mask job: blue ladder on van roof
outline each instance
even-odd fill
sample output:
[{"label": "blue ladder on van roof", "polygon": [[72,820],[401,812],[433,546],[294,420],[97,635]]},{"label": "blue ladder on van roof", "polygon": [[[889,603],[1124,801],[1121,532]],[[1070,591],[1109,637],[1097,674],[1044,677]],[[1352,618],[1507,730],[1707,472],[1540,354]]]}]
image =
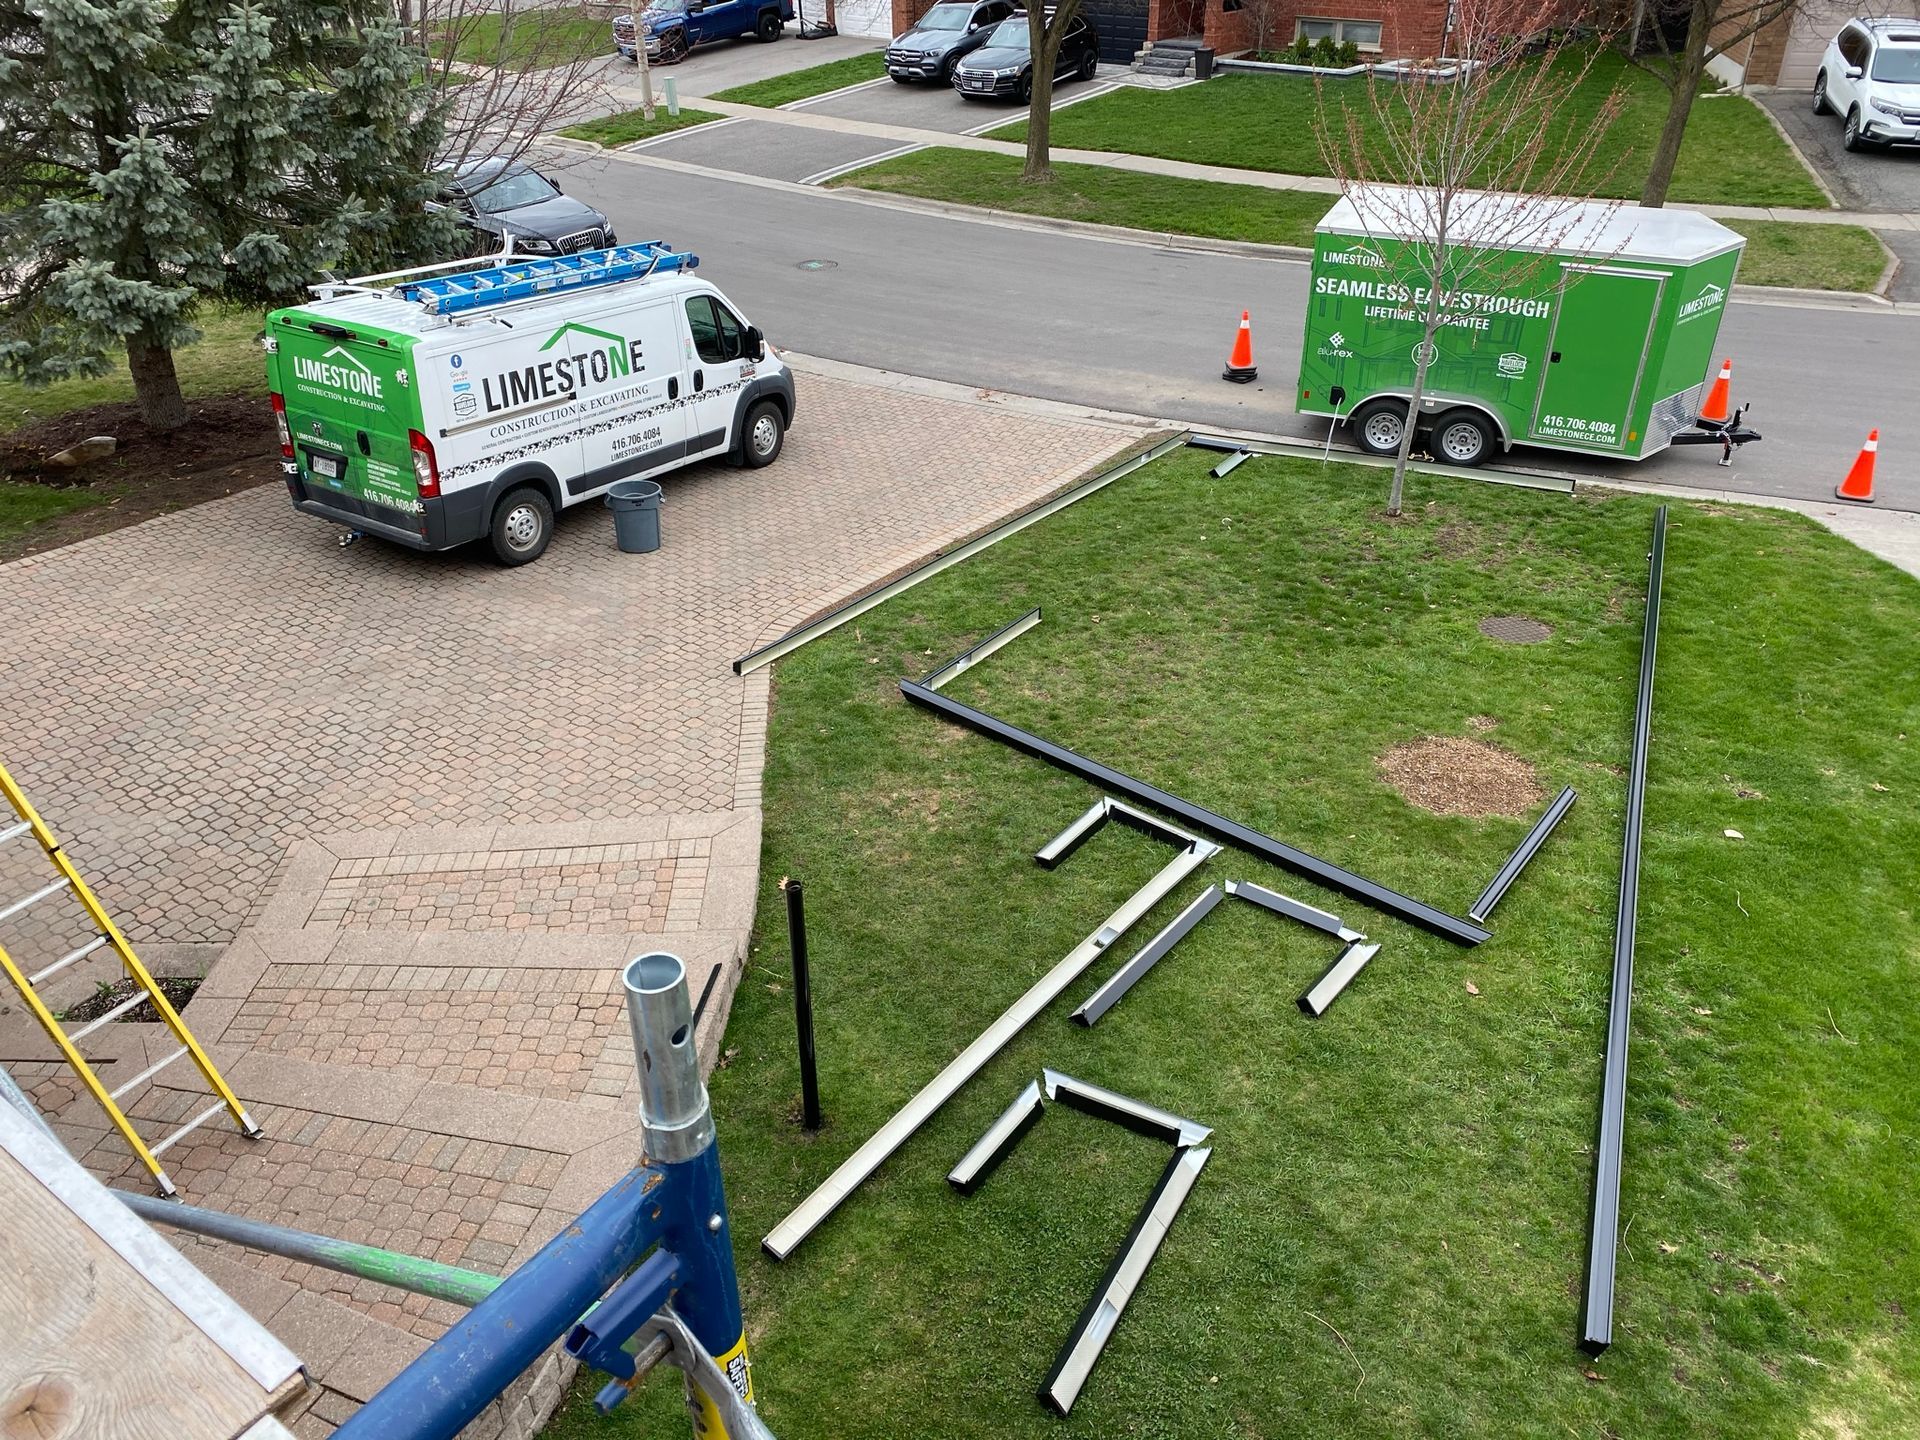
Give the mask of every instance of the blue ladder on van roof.
[{"label": "blue ladder on van roof", "polygon": [[699,265],[697,255],[675,251],[664,241],[649,241],[557,257],[532,259],[477,271],[402,283],[395,290],[401,298],[420,303],[432,313],[451,314],[511,302],[569,289],[617,283],[673,271],[691,271]]}]

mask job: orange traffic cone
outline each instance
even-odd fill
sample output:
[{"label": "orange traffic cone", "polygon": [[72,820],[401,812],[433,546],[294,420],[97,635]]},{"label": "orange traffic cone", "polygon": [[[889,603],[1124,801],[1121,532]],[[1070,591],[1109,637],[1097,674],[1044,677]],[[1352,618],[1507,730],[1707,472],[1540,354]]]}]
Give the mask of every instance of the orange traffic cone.
[{"label": "orange traffic cone", "polygon": [[1249,383],[1258,377],[1253,357],[1249,311],[1243,310],[1238,330],[1227,365],[1223,373],[1223,378],[1234,383]]},{"label": "orange traffic cone", "polygon": [[1837,498],[1862,503],[1871,503],[1873,499],[1873,480],[1878,441],[1878,431],[1875,427],[1870,432],[1860,452],[1843,482],[1834,490]]},{"label": "orange traffic cone", "polygon": [[1718,429],[1726,426],[1730,418],[1730,382],[1732,369],[1730,357],[1725,359],[1699,416],[1699,425],[1705,429]]}]

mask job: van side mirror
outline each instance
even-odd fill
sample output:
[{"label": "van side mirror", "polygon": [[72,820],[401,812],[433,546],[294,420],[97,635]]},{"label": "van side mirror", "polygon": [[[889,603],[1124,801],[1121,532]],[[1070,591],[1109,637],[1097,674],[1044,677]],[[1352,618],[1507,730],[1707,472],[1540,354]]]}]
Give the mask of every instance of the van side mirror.
[{"label": "van side mirror", "polygon": [[764,359],[765,355],[764,333],[756,326],[748,326],[745,335],[747,358],[756,361]]}]

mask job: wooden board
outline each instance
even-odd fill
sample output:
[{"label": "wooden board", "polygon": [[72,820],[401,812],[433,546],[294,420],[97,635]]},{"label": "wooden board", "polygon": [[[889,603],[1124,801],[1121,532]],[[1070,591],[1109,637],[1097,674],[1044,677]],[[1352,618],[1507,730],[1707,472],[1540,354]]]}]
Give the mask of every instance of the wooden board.
[{"label": "wooden board", "polygon": [[[0,1437],[51,1440],[232,1440],[264,1415],[300,1375],[280,1373],[293,1358],[71,1160],[0,1102],[0,1325]],[[235,1355],[268,1357],[251,1375]]]}]

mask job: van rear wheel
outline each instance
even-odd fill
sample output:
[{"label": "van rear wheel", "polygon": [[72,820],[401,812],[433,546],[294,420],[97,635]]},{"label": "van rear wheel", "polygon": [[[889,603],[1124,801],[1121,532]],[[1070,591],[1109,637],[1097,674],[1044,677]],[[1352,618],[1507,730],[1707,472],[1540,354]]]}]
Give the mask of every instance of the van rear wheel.
[{"label": "van rear wheel", "polygon": [[1407,420],[1407,404],[1403,401],[1384,399],[1371,402],[1361,408],[1353,415],[1351,423],[1356,443],[1364,452],[1378,456],[1398,455]]},{"label": "van rear wheel", "polygon": [[1442,413],[1432,428],[1433,452],[1437,458],[1448,464],[1464,467],[1480,466],[1490,454],[1496,442],[1493,428],[1485,416],[1476,410],[1461,408]]},{"label": "van rear wheel", "polygon": [[514,567],[532,562],[543,554],[552,537],[554,517],[552,507],[545,494],[538,487],[527,486],[509,492],[496,505],[490,531],[490,543],[494,557],[503,566]]},{"label": "van rear wheel", "polygon": [[747,415],[741,446],[743,462],[747,468],[761,468],[771,464],[779,456],[784,440],[784,420],[779,406],[771,401],[763,400],[754,406]]}]

